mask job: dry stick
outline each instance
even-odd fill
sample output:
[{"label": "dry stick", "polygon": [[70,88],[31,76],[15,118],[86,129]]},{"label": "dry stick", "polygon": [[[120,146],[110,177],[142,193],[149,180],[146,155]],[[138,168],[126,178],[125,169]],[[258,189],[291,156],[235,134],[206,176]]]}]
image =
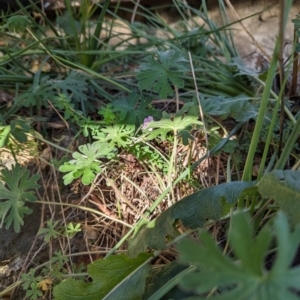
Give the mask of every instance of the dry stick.
[{"label": "dry stick", "polygon": [[66,121],[60,113],[51,102],[52,101],[47,100],[48,103],[57,114],[59,117],[63,122],[66,126],[68,130],[70,129],[69,126],[68,122]]},{"label": "dry stick", "polygon": [[236,17],[239,21],[239,22],[243,28],[252,40],[253,42],[263,54],[267,57],[270,62],[271,60],[271,58],[265,51],[261,46],[255,39],[254,37],[248,29],[246,28],[238,14],[232,5],[230,1],[231,0],[225,0],[225,1],[227,5],[231,11]]},{"label": "dry stick", "polygon": [[101,175],[101,173],[99,173],[95,178],[92,183],[92,185],[91,185],[89,190],[85,196],[81,199],[78,205],[81,205],[84,200],[88,199],[88,198],[92,193],[96,187],[101,182],[102,178],[101,177],[98,182],[98,179]]},{"label": "dry stick", "polygon": [[116,185],[116,182],[115,184],[114,180],[108,178],[106,179],[107,185],[112,187],[117,197],[120,198],[121,201],[127,205],[134,211],[137,213],[146,220],[149,220],[149,218],[148,218],[139,210],[123,195]]},{"label": "dry stick", "polygon": [[[54,181],[57,187],[57,194],[60,206],[62,216],[65,229],[67,232],[67,222],[64,211],[63,206],[63,202],[60,191],[59,190],[59,185],[58,180],[56,175],[56,171],[54,167],[52,165],[53,171],[53,173]],[[67,241],[67,246],[69,253],[73,252],[71,250],[71,243],[69,235],[67,233],[66,237]],[[62,247],[62,250],[65,252],[66,249]],[[59,241],[60,243],[60,240]]]},{"label": "dry stick", "polygon": [[[119,219],[116,219],[110,216],[106,215],[98,210],[89,207],[81,206],[69,203],[50,202],[47,202],[47,204],[52,205],[56,205],[70,207],[93,213],[102,217],[107,218],[111,220],[126,226],[129,228],[130,228],[134,227],[125,222]],[[37,201],[34,203],[40,203],[42,204],[46,202],[42,201]]]},{"label": "dry stick", "polygon": [[138,6],[139,6],[140,0],[137,0],[134,7],[131,19],[131,24],[134,23],[135,18]]}]

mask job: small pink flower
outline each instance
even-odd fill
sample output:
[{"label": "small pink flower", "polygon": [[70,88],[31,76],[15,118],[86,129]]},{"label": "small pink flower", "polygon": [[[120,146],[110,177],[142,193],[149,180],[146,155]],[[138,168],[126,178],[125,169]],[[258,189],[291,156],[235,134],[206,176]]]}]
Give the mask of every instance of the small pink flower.
[{"label": "small pink flower", "polygon": [[[154,121],[153,117],[152,116],[148,116],[148,117],[144,119],[144,122],[142,128],[143,130],[147,129],[147,125],[148,126],[150,122]],[[148,130],[150,131],[153,129],[151,128]]]}]

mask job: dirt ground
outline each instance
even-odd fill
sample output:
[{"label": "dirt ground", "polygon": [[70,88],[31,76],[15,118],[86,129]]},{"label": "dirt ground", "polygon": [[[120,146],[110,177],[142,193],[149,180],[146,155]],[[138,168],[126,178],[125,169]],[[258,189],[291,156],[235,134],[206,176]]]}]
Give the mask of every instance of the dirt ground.
[{"label": "dirt ground", "polygon": [[[254,52],[262,52],[261,49],[268,55],[272,55],[278,31],[280,10],[277,0],[266,0],[260,1],[256,0],[248,0],[244,1],[224,1],[232,4],[233,10],[227,7],[227,9],[230,19],[230,23],[247,17],[248,16],[255,15],[253,17],[245,19],[242,22],[245,27],[238,23],[232,26],[234,30],[234,40],[241,56],[247,56]],[[285,33],[285,42],[287,45],[287,52],[293,41],[294,29],[291,20],[299,14],[300,10],[300,0],[295,0],[290,11]],[[215,6],[210,12],[211,18],[217,22],[220,20],[220,15],[218,10]]]}]

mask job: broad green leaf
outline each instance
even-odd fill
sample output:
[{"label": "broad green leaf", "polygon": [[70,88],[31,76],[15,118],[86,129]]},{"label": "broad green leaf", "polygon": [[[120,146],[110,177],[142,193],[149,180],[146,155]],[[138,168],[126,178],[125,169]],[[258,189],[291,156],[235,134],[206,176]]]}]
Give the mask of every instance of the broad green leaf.
[{"label": "broad green leaf", "polygon": [[[92,170],[88,168],[85,168],[84,172],[83,170],[82,182],[84,185],[88,185],[92,182],[95,177],[95,176]],[[95,168],[96,169],[93,169],[99,173],[101,172],[101,168]]]},{"label": "broad green leaf", "polygon": [[[234,249],[234,253],[240,261],[241,266],[247,270],[249,274],[258,275],[263,275],[262,273],[263,271],[261,267],[264,264],[265,254],[268,249],[272,237],[269,228],[266,226],[261,229],[257,237],[254,237],[255,234],[251,225],[249,218],[245,218],[244,214],[237,214],[232,220],[230,225],[229,236],[229,240],[231,244]],[[235,230],[235,226],[239,226],[239,230]]]},{"label": "broad green leaf", "polygon": [[64,165],[60,166],[59,171],[67,173],[64,177],[64,184],[66,185],[70,183],[74,180],[82,176],[82,180],[83,184],[87,185],[91,183],[97,174],[102,171],[101,162],[97,159],[102,158],[111,158],[114,154],[114,148],[110,145],[106,143],[97,143],[95,142],[91,144],[87,144],[79,146],[79,152],[74,152],[72,155],[74,159],[73,159],[68,162],[64,163]]},{"label": "broad green leaf", "polygon": [[[230,153],[234,153],[234,152],[238,146],[239,145],[237,139],[230,139],[225,145],[224,147],[223,147],[218,151],[214,153],[215,156],[219,155],[221,152]],[[208,141],[210,151],[212,149],[220,143],[226,139],[224,138],[222,138],[219,133],[215,133],[210,134]]]},{"label": "broad green leaf", "polygon": [[99,140],[99,145],[101,145],[101,143],[107,143],[113,147],[117,146],[118,147],[122,147],[126,148],[130,143],[131,145],[131,138],[134,134],[134,128],[135,128],[134,124],[132,125],[127,125],[115,124],[117,125],[106,126],[105,128],[101,128],[101,130],[100,134],[96,135],[93,136],[94,139]]},{"label": "broad green leaf", "polygon": [[87,80],[87,76],[86,76],[82,73],[71,71],[66,78],[62,79],[57,79],[49,80],[49,81],[53,88],[55,88],[60,94],[67,95],[72,95],[72,98],[78,102],[85,101],[87,100],[87,96],[85,92],[87,91],[88,87]]},{"label": "broad green leaf", "polygon": [[[72,70],[67,77],[59,79],[51,79],[48,75],[40,77],[39,71],[35,75],[35,84],[31,86],[28,90],[16,98],[16,103],[19,105],[23,105],[27,107],[32,106],[37,106],[41,107],[43,105],[48,106],[47,99],[52,101],[58,106],[63,107],[66,111],[65,117],[68,118],[70,113],[75,113],[70,109],[66,109],[66,105],[64,105],[68,98],[72,96],[72,97],[76,102],[80,102],[82,106],[86,102],[87,98],[85,91],[87,91],[87,78],[83,75]],[[59,101],[60,99],[62,102],[59,106]],[[78,114],[78,111],[75,112]]]},{"label": "broad green leaf", "polygon": [[298,224],[300,221],[300,171],[284,170],[276,170],[269,173],[262,177],[258,185],[259,191],[264,198],[273,198],[280,207],[286,213],[293,224]]},{"label": "broad green leaf", "polygon": [[148,249],[164,249],[167,236],[168,237],[173,237],[177,235],[177,232],[174,225],[176,220],[181,220],[184,226],[194,229],[203,226],[208,219],[217,220],[228,213],[231,207],[236,204],[237,200],[245,194],[256,192],[255,186],[256,182],[230,182],[206,189],[201,190],[180,200],[164,212],[157,218],[151,221],[142,227],[138,229],[135,235],[129,242],[129,255],[135,255]]},{"label": "broad green leaf", "polygon": [[68,172],[73,171],[74,167],[73,164],[68,163],[64,163],[64,165],[60,166],[59,170],[62,172]]},{"label": "broad green leaf", "polygon": [[[224,255],[222,251],[208,233],[204,230],[200,232],[200,243],[189,240],[181,240],[178,244],[180,259],[184,264],[189,263],[194,270],[183,277],[181,282],[183,289],[193,292],[199,295],[188,299],[206,299],[206,294],[214,290],[218,291],[208,297],[213,300],[230,300],[234,299],[247,300],[263,299],[264,300],[299,299],[294,291],[298,290],[300,277],[300,267],[291,268],[291,263],[300,243],[300,227],[291,233],[285,216],[281,211],[277,215],[272,229],[269,222],[256,237],[248,214],[239,212],[232,217],[232,226],[229,232],[228,238],[233,252],[238,257],[228,257]],[[265,264],[265,260],[274,237],[278,242],[275,252],[275,262],[270,270],[266,269]],[[260,260],[255,257],[255,252],[260,252]],[[243,259],[247,257],[247,264]],[[249,233],[243,236],[245,231]],[[283,259],[284,263],[279,262]],[[252,264],[256,265],[255,269]],[[266,241],[262,240],[266,237]],[[292,239],[293,243],[289,243]]]},{"label": "broad green leaf", "polygon": [[172,119],[163,118],[162,120],[149,123],[146,128],[146,139],[151,140],[159,136],[161,140],[166,140],[166,138],[167,134],[171,132],[172,133],[177,134],[184,131],[188,127],[197,125],[201,126],[202,122],[198,121],[198,117],[196,116],[187,116],[189,115],[181,117],[175,117],[172,121]]},{"label": "broad green leaf", "polygon": [[28,133],[30,130],[31,129],[28,123],[23,119],[18,119],[20,118],[13,120],[11,123],[11,133],[14,138],[21,143],[25,143],[27,140],[27,135],[24,133]]},{"label": "broad green leaf", "polygon": [[70,279],[66,279],[54,288],[54,292],[53,292],[55,300],[69,300],[67,299],[74,300],[85,300],[91,300],[102,299],[102,294],[100,289],[95,287],[95,283],[86,283],[80,280]]},{"label": "broad green leaf", "polygon": [[120,118],[121,124],[135,125],[138,124],[138,126],[143,123],[144,118],[148,117],[149,115],[154,117],[158,117],[161,115],[158,110],[151,108],[152,99],[146,99],[140,94],[134,91],[126,97],[120,98],[112,103],[111,102],[113,112],[117,112],[120,114]]},{"label": "broad green leaf", "polygon": [[249,77],[257,77],[262,74],[260,74],[255,70],[247,66],[242,58],[238,57],[234,57],[236,58],[233,58],[231,64],[230,62],[229,66],[234,66],[237,72],[236,75],[246,75],[250,79]]},{"label": "broad green leaf", "polygon": [[150,269],[150,268],[149,264],[145,264],[137,268],[134,273],[129,275],[126,279],[121,282],[104,297],[103,300],[116,300],[114,299],[134,300],[143,299],[142,295],[144,294],[145,288],[146,279],[149,273]]},{"label": "broad green leaf", "polygon": [[[13,222],[15,232],[19,232],[21,227],[24,223],[23,218],[25,214],[29,214],[33,211],[24,205],[26,201],[36,202],[36,196],[32,190],[38,188],[39,186],[37,183],[39,176],[37,174],[30,177],[30,173],[27,169],[22,167],[18,163],[17,165],[12,166],[12,170],[4,169],[1,172],[0,179],[1,177],[0,186],[0,212],[1,226],[4,222],[6,224],[5,228],[9,228]],[[2,183],[5,182],[6,186]]]},{"label": "broad green leaf", "polygon": [[188,61],[185,59],[180,51],[170,50],[166,51],[157,53],[157,59],[151,56],[149,56],[145,59],[147,62],[140,65],[138,73],[136,77],[139,83],[139,88],[142,90],[153,91],[160,94],[158,96],[164,99],[169,95],[172,95],[174,92],[174,86],[180,88],[184,88],[184,83],[183,76],[186,71],[188,71]]},{"label": "broad green leaf", "polygon": [[38,79],[39,73],[38,71],[35,75],[35,81],[37,81],[37,83],[36,84],[31,86],[27,91],[19,95],[15,100],[16,104],[20,106],[30,107],[31,106],[36,106],[40,107],[43,105],[48,106],[47,100],[49,99],[53,99],[55,96],[55,92],[50,81],[48,76],[44,76],[40,79],[39,77]]},{"label": "broad green leaf", "polygon": [[148,264],[149,258],[151,258],[151,254],[145,253],[141,253],[135,258],[130,258],[124,254],[112,256],[106,259],[96,261],[88,266],[88,272],[93,281],[90,283],[86,283],[82,281],[70,279],[66,279],[54,288],[54,292],[55,300],[90,300],[113,299],[135,300],[141,299],[144,292],[146,279],[150,268]]},{"label": "broad green leaf", "polygon": [[[272,276],[281,276],[282,270],[287,269],[290,267],[298,250],[299,244],[300,228],[299,223],[294,232],[290,233],[288,221],[283,213],[279,213],[275,222],[274,227],[276,234],[278,248],[280,249],[276,255],[276,259],[271,272]],[[291,280],[288,284],[296,286],[293,279],[293,284]]]},{"label": "broad green leaf", "polygon": [[251,119],[257,118],[258,110],[257,106],[253,105],[251,102],[252,99],[245,95],[240,95],[236,97],[225,97],[223,96],[207,98],[203,100],[203,107],[204,113],[210,115],[219,116],[223,119],[230,117],[234,119],[238,122],[245,122]]},{"label": "broad green leaf", "polygon": [[7,20],[7,22],[4,26],[4,28],[8,28],[9,31],[12,32],[22,33],[23,34],[26,29],[31,27],[32,26],[32,22],[31,21],[27,16],[21,15],[12,15],[14,16],[10,16]]},{"label": "broad green leaf", "polygon": [[17,128],[13,131],[11,131],[11,135],[19,142],[21,143],[25,143],[27,141],[27,137],[23,130],[18,128]]}]

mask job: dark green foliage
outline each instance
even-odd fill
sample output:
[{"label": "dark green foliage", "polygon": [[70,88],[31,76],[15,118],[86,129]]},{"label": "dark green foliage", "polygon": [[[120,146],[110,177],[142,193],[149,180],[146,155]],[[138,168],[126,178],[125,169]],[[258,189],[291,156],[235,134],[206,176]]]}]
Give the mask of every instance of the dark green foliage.
[{"label": "dark green foliage", "polygon": [[168,50],[169,51],[157,52],[157,57],[149,56],[145,59],[147,62],[140,65],[138,73],[136,77],[139,82],[139,86],[141,90],[145,90],[149,91],[151,90],[156,93],[163,99],[170,95],[173,95],[175,86],[179,88],[184,88],[184,83],[183,76],[185,72],[189,70],[187,60],[180,51]]},{"label": "dark green foliage", "polygon": [[8,18],[6,24],[2,27],[5,29],[6,27],[9,31],[23,34],[26,29],[31,27],[33,25],[31,21],[27,16],[13,15]]},{"label": "dark green foliage", "polygon": [[[6,224],[5,227],[9,228],[13,223],[15,232],[20,232],[21,227],[24,223],[23,219],[24,215],[32,213],[32,210],[25,205],[26,201],[35,202],[36,200],[36,196],[32,190],[38,188],[39,186],[37,183],[39,176],[37,174],[30,177],[30,172],[26,168],[22,167],[18,164],[15,164],[10,171],[7,167],[1,171],[0,180],[0,201],[0,212],[1,224]],[[5,185],[2,183],[5,182]]]},{"label": "dark green foliage", "polygon": [[258,113],[258,109],[257,105],[252,104],[249,96],[244,95],[240,95],[235,97],[226,97],[222,96],[205,98],[203,102],[203,107],[204,113],[214,116],[219,116],[223,119],[227,119],[228,117],[232,118],[238,122],[245,122],[251,119],[255,119]]},{"label": "dark green foliage", "polygon": [[299,207],[300,199],[300,171],[284,170],[277,170],[263,176],[258,185],[261,195],[265,198],[270,198],[274,199],[279,206],[287,215],[290,221],[295,225],[300,224],[300,205]]},{"label": "dark green foliage", "polygon": [[126,124],[133,125],[138,124],[138,126],[143,123],[144,118],[149,116],[158,117],[162,114],[155,109],[151,108],[151,104],[152,100],[148,98],[147,100],[144,96],[134,91],[126,97],[123,97],[116,100],[111,104],[113,112],[118,113],[119,118],[118,122],[121,124]]},{"label": "dark green foliage", "polygon": [[[193,291],[200,296],[194,297],[188,299],[206,299],[206,293],[215,290],[211,299],[226,300],[238,299],[241,300],[249,300],[260,299],[265,300],[300,299],[294,291],[299,290],[300,271],[300,267],[290,267],[300,243],[300,227],[298,226],[294,232],[290,232],[286,216],[280,211],[275,219],[272,228],[269,224],[263,227],[256,236],[249,217],[246,213],[238,213],[232,217],[228,238],[235,257],[233,258],[223,255],[222,251],[206,231],[201,231],[200,236],[201,244],[188,240],[181,241],[178,246],[180,254],[180,258],[182,262],[191,264],[191,272],[183,277],[181,281],[182,287],[186,290]],[[265,260],[273,237],[275,237],[277,245],[275,260],[270,270],[265,269]]]}]

